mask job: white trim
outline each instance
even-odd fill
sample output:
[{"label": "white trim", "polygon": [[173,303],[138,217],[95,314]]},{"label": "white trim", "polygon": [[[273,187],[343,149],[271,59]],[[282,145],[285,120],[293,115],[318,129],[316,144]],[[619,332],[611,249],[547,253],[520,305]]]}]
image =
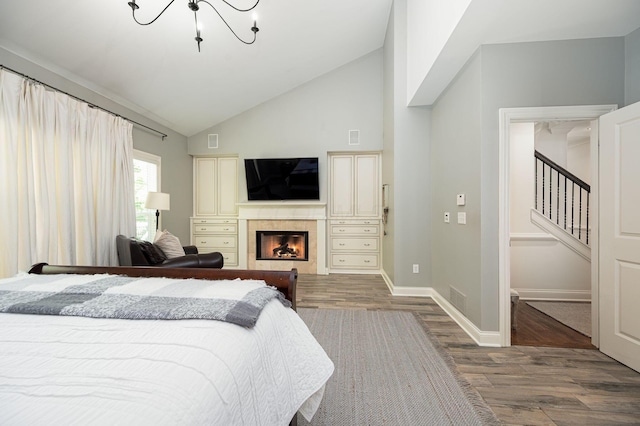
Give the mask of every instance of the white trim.
[{"label": "white trim", "polygon": [[392,295],[393,295],[393,292],[394,286],[393,282],[384,269],[381,269],[380,273],[388,288]]},{"label": "white trim", "polygon": [[556,236],[557,240],[586,260],[591,262],[591,248],[581,241],[561,229],[554,223],[535,209],[531,209],[530,215],[531,223]]},{"label": "white trim", "polygon": [[552,235],[547,233],[510,233],[510,241],[547,241],[556,242],[559,240]]},{"label": "white trim", "polygon": [[480,346],[487,347],[500,347],[500,337],[499,332],[489,331],[482,331],[435,290],[431,287],[400,287],[394,286],[387,274],[383,270],[382,276],[393,295],[399,297],[428,297],[435,301],[445,312],[453,320]]},{"label": "white trim", "polygon": [[392,296],[407,297],[432,297],[434,292],[433,288],[429,287],[399,287],[395,286],[392,292]]},{"label": "white trim", "polygon": [[[596,105],[594,106],[572,106],[517,108],[500,108],[499,113],[499,225],[498,231],[499,245],[498,269],[499,275],[499,304],[498,309],[500,342],[502,346],[511,346],[510,307],[510,269],[509,246],[510,231],[509,216],[509,131],[511,122],[544,121],[593,120],[604,114],[616,109],[617,105]],[[592,274],[592,294],[598,294],[597,275]],[[592,167],[591,176],[597,176],[598,169]],[[597,205],[594,201],[593,208],[597,211]],[[594,188],[592,183],[592,193]]]},{"label": "white trim", "polygon": [[537,300],[560,301],[567,301],[565,302],[578,301],[583,302],[591,300],[591,290],[575,290],[541,289],[515,288],[519,295],[519,300]]}]

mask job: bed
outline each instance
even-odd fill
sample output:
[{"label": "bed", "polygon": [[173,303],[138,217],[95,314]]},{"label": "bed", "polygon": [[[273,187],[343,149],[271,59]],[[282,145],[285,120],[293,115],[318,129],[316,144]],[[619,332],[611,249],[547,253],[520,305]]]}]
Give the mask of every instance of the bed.
[{"label": "bed", "polygon": [[[245,271],[241,270],[132,267],[73,267],[38,264],[28,273],[0,281],[0,425],[72,424],[199,425],[278,425],[295,424],[297,411],[310,421],[322,398],[325,384],[333,372],[333,364],[294,310],[297,271]],[[212,305],[224,307],[221,321],[219,312],[208,312]]]}]

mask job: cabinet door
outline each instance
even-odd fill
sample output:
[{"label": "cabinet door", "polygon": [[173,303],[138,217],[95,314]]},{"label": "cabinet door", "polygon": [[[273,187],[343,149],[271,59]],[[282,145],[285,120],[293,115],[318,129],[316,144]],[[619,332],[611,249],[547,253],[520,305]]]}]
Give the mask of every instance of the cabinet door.
[{"label": "cabinet door", "polygon": [[218,215],[237,215],[237,210],[238,176],[238,162],[237,158],[218,158],[218,206]]},{"label": "cabinet door", "polygon": [[379,203],[381,187],[379,183],[380,182],[379,173],[379,155],[357,155],[355,158],[356,165],[355,188],[355,209],[354,216],[361,217],[377,217],[379,214]]},{"label": "cabinet door", "polygon": [[216,189],[216,158],[195,158],[195,192],[194,196],[195,200],[195,216],[209,216],[216,215],[216,199],[215,195]]},{"label": "cabinet door", "polygon": [[354,163],[353,156],[349,155],[337,155],[331,157],[330,184],[330,192],[331,216],[353,216],[354,212],[353,181],[354,175]]}]

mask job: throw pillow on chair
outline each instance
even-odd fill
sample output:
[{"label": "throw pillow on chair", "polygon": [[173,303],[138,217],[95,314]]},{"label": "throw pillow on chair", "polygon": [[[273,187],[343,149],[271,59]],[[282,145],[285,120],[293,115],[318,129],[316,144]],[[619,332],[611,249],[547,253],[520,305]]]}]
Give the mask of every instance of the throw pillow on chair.
[{"label": "throw pillow on chair", "polygon": [[154,243],[156,245],[162,250],[167,259],[170,259],[178,257],[185,256],[185,252],[178,238],[172,234],[165,230],[163,231],[158,231]]}]

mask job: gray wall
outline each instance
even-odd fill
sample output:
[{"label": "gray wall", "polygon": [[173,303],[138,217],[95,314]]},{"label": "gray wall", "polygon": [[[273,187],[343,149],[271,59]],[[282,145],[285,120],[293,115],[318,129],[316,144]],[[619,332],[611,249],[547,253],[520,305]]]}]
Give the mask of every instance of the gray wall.
[{"label": "gray wall", "polygon": [[625,106],[640,101],[640,28],[639,28],[625,37]]},{"label": "gray wall", "polygon": [[[188,138],[188,150],[190,155],[213,155],[236,154],[241,158],[274,157],[293,157],[297,156],[318,157],[320,162],[321,199],[326,202],[327,172],[327,151],[382,151],[382,48],[373,52],[234,117]],[[241,165],[239,201],[247,201],[244,169]],[[348,145],[349,130],[360,129],[360,145]],[[219,148],[209,150],[207,146],[207,134],[218,134]]]},{"label": "gray wall", "polygon": [[191,157],[187,154],[186,143],[186,137],[146,118],[125,107],[38,65],[0,47],[0,64],[22,73],[101,107],[160,131],[169,135],[164,141],[156,134],[135,127],[133,132],[134,148],[154,154],[162,157],[162,190],[171,194],[171,210],[162,213],[164,227],[180,238],[185,243],[189,242],[189,219],[192,208],[192,168]]},{"label": "gray wall", "polygon": [[[479,179],[480,184],[460,189],[467,192],[467,213],[473,212],[468,229],[454,244],[465,256],[453,254],[440,265],[433,284],[439,291],[459,279],[468,279],[470,283],[463,285],[475,299],[467,300],[468,318],[483,331],[498,331],[498,179],[499,168],[498,137],[498,112],[500,108],[603,104],[622,104],[624,100],[624,38],[596,39],[493,45],[485,45],[439,99],[434,107],[434,116],[449,117],[459,109],[467,111],[462,120],[448,130],[439,130],[433,134],[434,158],[433,164],[439,164],[441,158],[460,158],[459,163],[451,162],[447,177],[434,177],[434,188],[444,185],[452,176],[469,174],[468,181]],[[434,196],[434,214],[440,215],[448,206],[451,188],[446,195],[446,203]],[[449,245],[446,233],[439,233],[434,239],[434,249]],[[459,132],[465,133],[468,125],[476,129],[466,142],[460,141]],[[481,105],[466,105],[469,98],[473,104],[479,90]],[[462,278],[457,268],[469,267],[469,271]],[[462,266],[480,259],[480,266]],[[477,127],[477,114],[481,114],[479,133]],[[470,158],[466,159],[463,149],[468,149]],[[473,279],[470,272],[475,270],[479,275]],[[478,230],[473,220],[480,221]],[[476,218],[478,203],[480,216]],[[439,221],[434,217],[434,228]]]},{"label": "gray wall", "polygon": [[[385,53],[385,71],[393,66],[392,84],[387,76],[385,91],[385,125],[393,128],[385,128],[385,140],[384,163],[387,168],[384,172],[385,183],[390,183],[391,202],[389,215],[391,222],[383,243],[385,272],[391,277],[395,287],[411,287],[422,288],[429,287],[431,283],[431,181],[429,173],[429,139],[431,112],[428,108],[407,107],[407,85],[406,0],[396,0],[393,4],[391,17],[393,37],[385,42],[385,49],[394,49]],[[418,264],[421,271],[415,275],[412,271],[412,264]]]},{"label": "gray wall", "polygon": [[[451,285],[466,296],[466,308],[463,313],[478,326],[481,322],[482,305],[481,256],[481,189],[480,185],[481,165],[481,131],[482,127],[481,102],[481,56],[477,53],[470,60],[434,106],[432,115],[431,178],[433,182],[433,218],[432,222],[433,242],[433,276],[432,285],[442,297],[449,298]],[[461,225],[457,223],[457,212],[467,212],[467,225]],[[466,195],[466,206],[457,207],[456,196],[459,192]],[[444,212],[450,212],[450,223],[445,223],[443,218]]]}]

